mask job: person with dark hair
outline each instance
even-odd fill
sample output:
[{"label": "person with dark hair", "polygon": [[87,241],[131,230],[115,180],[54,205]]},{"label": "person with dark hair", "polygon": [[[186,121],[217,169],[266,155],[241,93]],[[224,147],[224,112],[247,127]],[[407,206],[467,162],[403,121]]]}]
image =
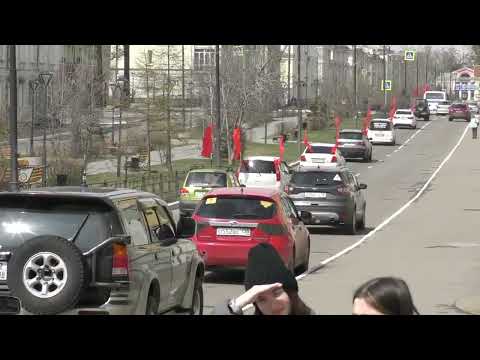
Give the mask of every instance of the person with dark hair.
[{"label": "person with dark hair", "polygon": [[227,301],[216,306],[213,313],[215,315],[243,315],[243,308],[252,303],[255,308],[255,315],[312,315],[316,314],[301,299],[298,294],[299,290],[297,281],[292,273],[286,266],[278,253],[272,245],[266,243],[262,243],[249,250],[248,260],[244,281],[246,292],[236,298]]},{"label": "person with dark hair", "polygon": [[359,287],[355,292],[353,296],[353,315],[420,315],[415,306],[409,289],[405,281],[401,279],[392,277],[379,277],[368,281]]}]

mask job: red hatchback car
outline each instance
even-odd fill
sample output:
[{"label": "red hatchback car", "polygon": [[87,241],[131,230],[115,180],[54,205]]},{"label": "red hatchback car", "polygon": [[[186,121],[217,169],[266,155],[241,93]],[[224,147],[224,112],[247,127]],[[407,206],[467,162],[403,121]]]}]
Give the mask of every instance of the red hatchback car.
[{"label": "red hatchback car", "polygon": [[213,190],[206,195],[198,205],[192,217],[197,225],[195,234],[192,239],[196,244],[205,261],[207,268],[211,270],[222,267],[239,268],[243,269],[247,266],[248,253],[251,248],[262,242],[268,242],[276,249],[286,264],[292,272],[299,273],[308,270],[310,251],[310,235],[303,221],[308,222],[311,217],[311,212],[298,212],[293,203],[285,193],[273,189],[236,187],[238,188],[222,188]]}]

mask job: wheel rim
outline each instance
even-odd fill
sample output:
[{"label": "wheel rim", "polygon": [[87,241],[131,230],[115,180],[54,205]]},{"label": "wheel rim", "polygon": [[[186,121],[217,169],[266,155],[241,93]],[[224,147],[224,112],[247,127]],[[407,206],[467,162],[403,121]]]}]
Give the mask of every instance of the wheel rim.
[{"label": "wheel rim", "polygon": [[61,257],[54,253],[48,252],[40,252],[30,257],[27,261],[23,269],[23,283],[25,287],[33,296],[44,299],[53,297],[63,290],[68,278],[67,268]]},{"label": "wheel rim", "polygon": [[195,292],[193,303],[192,311],[193,315],[200,315],[201,306],[199,290],[197,289]]}]

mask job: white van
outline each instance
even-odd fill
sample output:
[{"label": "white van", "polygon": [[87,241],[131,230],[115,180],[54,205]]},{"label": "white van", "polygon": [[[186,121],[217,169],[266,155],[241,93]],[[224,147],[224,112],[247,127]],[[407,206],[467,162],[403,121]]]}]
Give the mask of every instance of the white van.
[{"label": "white van", "polygon": [[424,98],[428,101],[430,113],[432,114],[436,114],[438,109],[438,105],[443,102],[447,101],[447,93],[444,91],[426,91],[424,94]]},{"label": "white van", "polygon": [[367,131],[367,136],[372,144],[386,144],[395,145],[396,141],[396,137],[395,130],[392,123],[389,119],[377,119],[372,120]]},{"label": "white van", "polygon": [[242,160],[238,172],[238,179],[240,184],[249,187],[259,187],[274,188],[283,191],[288,183],[289,183],[291,171],[288,165],[284,161],[280,161],[278,157],[272,156],[251,156]]}]

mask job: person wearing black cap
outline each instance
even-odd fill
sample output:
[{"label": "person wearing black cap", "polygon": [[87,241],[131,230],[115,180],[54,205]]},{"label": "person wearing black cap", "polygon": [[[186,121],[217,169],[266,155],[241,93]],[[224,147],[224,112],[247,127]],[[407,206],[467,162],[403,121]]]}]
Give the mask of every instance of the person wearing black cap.
[{"label": "person wearing black cap", "polygon": [[269,244],[262,243],[249,250],[247,267],[245,273],[245,286],[246,292],[236,298],[230,300],[226,303],[219,304],[215,309],[213,314],[218,315],[224,315],[228,314],[237,315],[243,315],[242,309],[248,305],[253,304],[255,308],[255,315],[313,315],[314,313],[300,298],[298,294],[298,283],[294,276],[286,266],[275,248]]}]

